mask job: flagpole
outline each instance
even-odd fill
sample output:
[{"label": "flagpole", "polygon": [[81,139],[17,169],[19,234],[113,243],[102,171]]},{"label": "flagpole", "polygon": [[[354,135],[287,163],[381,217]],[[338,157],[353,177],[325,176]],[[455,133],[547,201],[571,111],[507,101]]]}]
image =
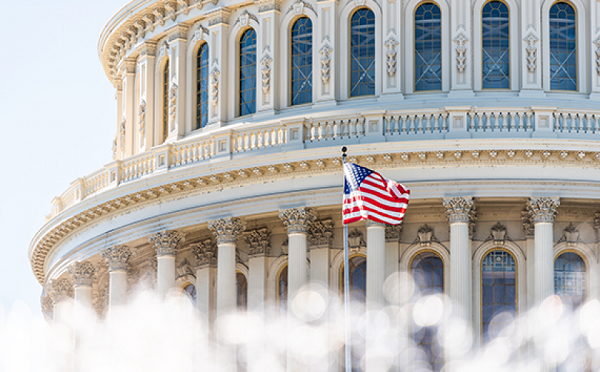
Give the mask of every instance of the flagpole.
[{"label": "flagpole", "polygon": [[[350,315],[350,301],[349,260],[348,237],[348,224],[344,224],[344,302],[345,324],[345,372],[352,372],[351,349],[351,335],[350,328],[351,324]],[[347,149],[344,145],[341,150],[342,152],[343,164],[346,164]],[[342,174],[344,181],[343,185],[345,185],[344,171]]]}]

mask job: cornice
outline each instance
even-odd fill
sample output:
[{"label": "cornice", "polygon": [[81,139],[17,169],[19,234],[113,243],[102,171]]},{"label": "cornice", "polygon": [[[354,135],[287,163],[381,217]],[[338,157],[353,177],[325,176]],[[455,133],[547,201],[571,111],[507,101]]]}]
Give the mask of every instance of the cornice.
[{"label": "cornice", "polygon": [[[318,159],[277,163],[253,167],[242,167],[163,184],[159,186],[148,187],[147,179],[138,183],[140,188],[133,192],[97,203],[99,195],[89,201],[94,204],[67,218],[68,213],[87,200],[63,211],[48,222],[36,235],[29,250],[30,263],[38,281],[44,283],[44,263],[49,253],[60,242],[72,236],[92,224],[128,212],[135,208],[141,208],[159,202],[164,202],[190,194],[201,193],[208,193],[226,188],[233,188],[248,184],[259,184],[272,181],[326,174],[338,175],[341,171],[341,161],[339,157],[325,157]],[[364,166],[380,170],[408,168],[425,168],[476,166],[554,166],[592,168],[600,169],[600,156],[595,152],[584,151],[548,150],[532,149],[509,150],[501,149],[494,149],[463,151],[458,150],[442,151],[425,151],[405,152],[365,155],[355,155],[353,160]],[[127,185],[135,185],[137,181],[132,181]]]}]

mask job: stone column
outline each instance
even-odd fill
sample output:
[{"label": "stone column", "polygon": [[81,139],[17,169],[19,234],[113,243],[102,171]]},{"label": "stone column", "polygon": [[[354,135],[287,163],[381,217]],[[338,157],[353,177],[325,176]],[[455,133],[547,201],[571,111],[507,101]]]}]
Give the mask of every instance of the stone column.
[{"label": "stone column", "polygon": [[316,213],[311,209],[303,207],[280,211],[279,215],[288,231],[288,310],[292,310],[292,303],[295,296],[302,286],[306,283],[308,278],[307,263],[307,253],[308,249],[307,238],[307,229],[316,218]]},{"label": "stone column", "polygon": [[171,231],[164,230],[153,235],[148,238],[148,241],[154,245],[157,255],[157,294],[160,299],[164,299],[169,290],[175,287],[176,277],[176,262],[175,264],[176,255],[179,243],[185,241],[183,234],[182,234],[175,230]]},{"label": "stone column", "polygon": [[533,221],[534,229],[534,265],[535,269],[534,286],[534,294],[533,299],[534,305],[538,305],[546,298],[554,294],[554,274],[553,233],[553,224],[560,202],[559,198],[542,197],[538,198],[531,197],[527,205],[527,209]]},{"label": "stone column", "polygon": [[72,300],[73,296],[73,283],[70,279],[62,278],[61,279],[53,280],[49,283],[49,287],[48,294],[52,300],[53,310],[53,320],[54,324],[67,322],[71,320],[71,314],[68,314],[68,300]]},{"label": "stone column", "polygon": [[208,222],[208,228],[212,230],[217,239],[218,252],[217,271],[218,275],[217,282],[217,318],[230,313],[235,313],[237,304],[236,291],[236,243],[237,239],[242,233],[245,228],[245,224],[241,219],[229,217]]},{"label": "stone column", "polygon": [[527,310],[532,309],[535,304],[534,298],[535,278],[535,257],[534,224],[529,211],[523,211],[521,216],[523,225],[523,231],[525,236],[526,242],[527,274]]},{"label": "stone column", "polygon": [[216,305],[216,294],[217,262],[217,245],[210,239],[206,239],[201,242],[191,245],[192,252],[196,258],[196,307],[199,313],[206,317],[209,324],[213,323],[215,319]]},{"label": "stone column", "polygon": [[249,260],[248,300],[248,310],[260,314],[264,314],[267,297],[267,278],[268,272],[267,257],[270,252],[270,244],[271,232],[266,228],[261,228],[250,232],[243,237],[247,245]]},{"label": "stone column", "polygon": [[90,261],[84,261],[82,262],[76,262],[70,266],[68,272],[73,280],[74,287],[75,309],[80,308],[92,308],[92,288],[93,282],[96,277],[96,268]]},{"label": "stone column", "polygon": [[443,202],[446,209],[446,213],[450,226],[450,286],[449,290],[450,298],[453,302],[455,307],[458,305],[459,313],[455,314],[460,316],[471,325],[472,319],[472,313],[471,298],[472,294],[471,277],[472,273],[471,268],[471,258],[469,232],[469,223],[475,219],[475,206],[471,197],[455,197],[453,198],[445,198]]},{"label": "stone column", "polygon": [[384,282],[391,275],[399,271],[399,243],[402,233],[403,229],[403,225],[385,225],[385,277]]},{"label": "stone column", "polygon": [[118,306],[124,305],[126,303],[127,291],[127,276],[128,262],[133,253],[126,245],[115,245],[105,249],[101,253],[101,258],[104,260],[108,267],[109,275],[109,312]]}]

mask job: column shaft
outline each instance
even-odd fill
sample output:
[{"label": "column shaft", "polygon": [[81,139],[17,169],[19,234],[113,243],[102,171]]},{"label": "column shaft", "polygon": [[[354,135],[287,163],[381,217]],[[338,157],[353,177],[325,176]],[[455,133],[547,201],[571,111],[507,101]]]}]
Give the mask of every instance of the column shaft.
[{"label": "column shaft", "polygon": [[367,223],[367,261],[366,284],[366,293],[367,311],[380,310],[384,307],[383,288],[385,277],[386,264],[385,260],[386,256],[385,247],[385,229],[384,225]]},{"label": "column shaft", "polygon": [[196,303],[198,312],[206,317],[209,324],[215,320],[216,304],[215,280],[217,276],[217,269],[209,266],[203,266],[205,267],[198,268],[196,272],[196,284],[197,298]]},{"label": "column shaft", "polygon": [[235,312],[237,303],[236,292],[237,294],[236,281],[236,245],[233,243],[222,243],[218,245],[218,266],[217,270],[218,274],[217,283],[217,314],[219,317],[225,314]]},{"label": "column shaft", "polygon": [[115,271],[109,272],[109,308],[112,309],[116,306],[120,306],[125,304],[127,296],[127,272],[123,270],[119,270]]},{"label": "column shaft", "polygon": [[267,283],[267,257],[263,254],[260,255],[252,256],[249,259],[248,299],[248,310],[261,315],[264,313],[267,297],[267,289],[266,291]]},{"label": "column shaft", "polygon": [[546,298],[554,294],[554,275],[553,252],[553,224],[549,222],[539,222],[535,224],[535,237],[534,250],[535,274],[534,283],[535,287],[534,304],[540,304]]},{"label": "column shaft", "polygon": [[307,268],[307,237],[306,233],[292,233],[288,235],[289,237],[288,273],[288,309],[291,309],[291,303],[294,297],[303,285],[306,284],[308,275]]},{"label": "column shaft", "polygon": [[176,269],[175,256],[171,255],[157,256],[157,293],[160,299],[164,298],[170,289],[175,287],[176,277]]},{"label": "column shaft", "polygon": [[454,303],[460,305],[464,319],[470,321],[471,319],[471,262],[469,244],[469,232],[467,223],[454,223],[450,225],[450,254],[451,258],[450,271],[450,297]]}]

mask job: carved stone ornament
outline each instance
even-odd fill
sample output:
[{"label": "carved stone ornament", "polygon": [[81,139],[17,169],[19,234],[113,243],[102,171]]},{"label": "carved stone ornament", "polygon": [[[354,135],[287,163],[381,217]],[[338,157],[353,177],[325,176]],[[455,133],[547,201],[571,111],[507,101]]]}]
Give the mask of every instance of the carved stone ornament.
[{"label": "carved stone ornament", "polygon": [[289,238],[286,238],[284,242],[283,241],[281,248],[283,256],[284,255],[288,255],[289,249]]},{"label": "carved stone ornament", "polygon": [[125,148],[125,144],[126,128],[126,119],[124,116],[120,124],[120,148],[121,152],[123,152]]},{"label": "carved stone ornament", "polygon": [[289,13],[293,11],[295,15],[299,15],[304,14],[304,8],[308,8],[314,11],[314,9],[311,4],[302,0],[298,0],[293,4],[292,4],[286,13],[286,15]]},{"label": "carved stone ornament", "polygon": [[[204,35],[209,35],[209,31],[201,25],[199,25],[197,29],[194,32],[191,42],[192,45],[197,42],[201,41],[204,39]],[[202,4],[201,0],[200,3],[201,4]]]},{"label": "carved stone ornament", "polygon": [[523,229],[525,236],[530,238],[534,236],[535,231],[532,217],[528,210],[526,210],[521,212],[521,217]]},{"label": "carved stone ornament", "polygon": [[449,220],[450,224],[459,222],[468,223],[475,219],[476,215],[476,211],[472,197],[456,197],[452,198],[448,198],[444,199],[443,203],[446,210],[446,216]]},{"label": "carved stone ornament", "polygon": [[168,55],[169,51],[169,46],[166,42],[162,44],[159,50],[159,58]]},{"label": "carved stone ornament", "polygon": [[212,239],[205,239],[204,241],[191,245],[192,252],[196,259],[196,266],[200,267],[208,265],[213,266],[217,266],[217,247]]},{"label": "carved stone ornament", "polygon": [[385,228],[385,238],[386,242],[393,243],[397,243],[399,242],[402,235],[403,229],[403,225],[387,225],[386,223]]},{"label": "carved stone ornament", "polygon": [[[224,7],[221,8],[211,11],[205,15],[209,22],[209,27],[221,24],[229,24],[229,18],[232,12]],[[215,0],[214,3],[219,0]]]},{"label": "carved stone ornament", "polygon": [[348,234],[348,245],[349,249],[358,249],[366,247],[366,244],[364,240],[363,233],[361,232],[356,228]]},{"label": "carved stone ornament", "polygon": [[173,21],[175,21],[177,17],[177,15],[176,11],[177,11],[175,3],[171,2],[166,2],[164,5],[164,6],[167,11],[167,13],[166,18],[170,18]]},{"label": "carved stone ornament", "polygon": [[262,228],[255,230],[251,231],[244,236],[244,240],[248,247],[248,255],[252,256],[255,255],[259,255],[263,254],[268,255],[270,252],[270,242],[271,232],[266,228]]},{"label": "carved stone ornament", "polygon": [[246,10],[243,11],[243,12],[238,18],[234,24],[234,28],[238,21],[242,27],[245,27],[249,25],[249,20],[251,19],[258,23],[259,22],[257,17]]},{"label": "carved stone ornament", "polygon": [[127,246],[123,245],[115,245],[104,249],[101,253],[101,257],[106,263],[108,267],[109,272],[118,271],[127,271],[129,265],[128,264],[129,259],[132,257],[133,253]]},{"label": "carved stone ornament", "polygon": [[600,36],[593,41],[593,43],[596,48],[595,52],[596,60],[595,58],[596,64],[596,69],[599,76],[600,74]]},{"label": "carved stone ornament", "polygon": [[116,135],[114,139],[113,138],[112,149],[112,159],[115,160],[116,160],[117,156],[117,143],[118,141]]},{"label": "carved stone ornament", "polygon": [[434,234],[434,229],[428,225],[426,224],[425,224],[418,229],[417,234],[417,239],[421,247],[430,247],[432,242],[438,242],[438,241]]},{"label": "carved stone ornament", "polygon": [[183,243],[185,239],[183,234],[175,230],[167,231],[169,230],[163,230],[152,235],[148,238],[148,242],[154,245],[155,251],[156,249],[157,256],[161,256],[168,255],[174,256],[176,255],[179,243]]},{"label": "carved stone ornament", "polygon": [[53,317],[53,310],[54,310],[52,298],[49,296],[42,296],[40,299],[42,312],[46,321],[50,321]]},{"label": "carved stone ornament", "polygon": [[531,73],[535,73],[537,64],[537,48],[538,50],[537,44],[539,40],[533,33],[529,33],[523,40],[525,41],[526,45],[526,50],[527,54],[526,59],[528,71]]},{"label": "carved stone ornament", "polygon": [[567,246],[569,247],[573,247],[577,245],[577,244],[580,240],[580,233],[576,226],[572,223],[570,223],[563,231],[562,237],[559,239],[557,243],[566,242]]},{"label": "carved stone ornament", "polygon": [[194,276],[195,278],[195,274],[190,263],[187,259],[188,258],[184,258],[184,260],[178,265],[176,269],[177,271],[177,276],[180,277],[188,275]]},{"label": "carved stone ornament", "polygon": [[456,55],[457,64],[457,68],[460,73],[464,72],[466,68],[466,58],[467,60],[466,53],[467,49],[466,45],[469,40],[468,40],[464,34],[460,33],[453,41],[457,44],[456,49],[457,57]]},{"label": "carved stone ornament", "polygon": [[210,73],[211,79],[211,102],[213,106],[217,106],[219,97],[219,83],[220,71],[218,62],[217,58],[213,63],[212,68]]},{"label": "carved stone ornament", "polygon": [[145,100],[142,100],[139,106],[139,131],[142,136],[144,135],[145,131],[146,111],[146,104]]},{"label": "carved stone ornament", "polygon": [[320,48],[319,53],[321,56],[321,77],[323,84],[328,84],[330,79],[331,61],[331,53],[333,52],[333,48],[331,47],[329,37],[325,36],[322,43],[322,47]]},{"label": "carved stone ornament", "polygon": [[505,226],[499,222],[498,221],[491,229],[490,238],[493,239],[495,245],[504,245],[506,238],[507,238],[506,233],[506,226]]},{"label": "carved stone ornament", "polygon": [[146,14],[144,14],[142,18],[144,22],[145,22],[147,26],[147,30],[153,32],[155,28],[154,24],[155,22],[155,15],[148,13]]},{"label": "carved stone ornament", "polygon": [[69,267],[67,271],[70,275],[73,280],[74,287],[85,286],[91,287],[96,277],[97,268],[89,261],[84,261],[82,262],[75,262]]},{"label": "carved stone ornament", "polygon": [[72,298],[74,294],[73,287],[73,282],[70,280],[65,278],[61,278],[56,280],[52,280],[49,284],[49,289],[47,292],[51,299],[54,305],[70,297]]},{"label": "carved stone ornament", "polygon": [[178,86],[177,84],[173,82],[169,90],[169,113],[172,121],[173,120],[174,120],[176,116],[177,102],[177,96]]},{"label": "carved stone ornament", "polygon": [[238,237],[242,235],[242,233],[245,229],[245,223],[239,218],[235,218],[229,217],[208,222],[208,228],[213,231],[213,233],[217,239],[217,244],[224,244],[231,243],[235,244]]},{"label": "carved stone ornament", "polygon": [[333,229],[334,225],[331,219],[326,220],[318,221],[313,222],[307,229],[309,244],[312,246],[330,246],[333,236]]},{"label": "carved stone ornament", "polygon": [[281,0],[255,0],[255,4],[259,5],[258,6],[258,12],[261,13],[270,11],[275,10],[279,12],[281,8]]},{"label": "carved stone ornament", "polygon": [[557,213],[557,209],[560,204],[559,198],[555,198],[545,197],[536,198],[532,197],[527,205],[527,209],[532,217],[534,224],[540,222],[548,222],[553,223]]},{"label": "carved stone ornament", "polygon": [[391,77],[395,76],[397,68],[396,66],[397,62],[397,54],[396,47],[400,44],[396,37],[392,31],[389,35],[384,44],[386,48],[386,59],[388,76]]},{"label": "carved stone ornament", "polygon": [[594,222],[594,229],[596,236],[596,240],[597,242],[600,241],[600,213],[596,213],[595,215]]},{"label": "carved stone ornament", "polygon": [[264,94],[267,94],[270,89],[270,85],[271,65],[273,61],[270,55],[270,50],[269,46],[266,46],[263,52],[263,56],[260,61],[261,65],[262,79],[262,89]]},{"label": "carved stone ornament", "polygon": [[316,214],[313,210],[309,208],[302,207],[300,208],[296,208],[285,210],[279,212],[279,216],[282,220],[289,234],[296,233],[306,233],[309,226],[316,218]]}]

